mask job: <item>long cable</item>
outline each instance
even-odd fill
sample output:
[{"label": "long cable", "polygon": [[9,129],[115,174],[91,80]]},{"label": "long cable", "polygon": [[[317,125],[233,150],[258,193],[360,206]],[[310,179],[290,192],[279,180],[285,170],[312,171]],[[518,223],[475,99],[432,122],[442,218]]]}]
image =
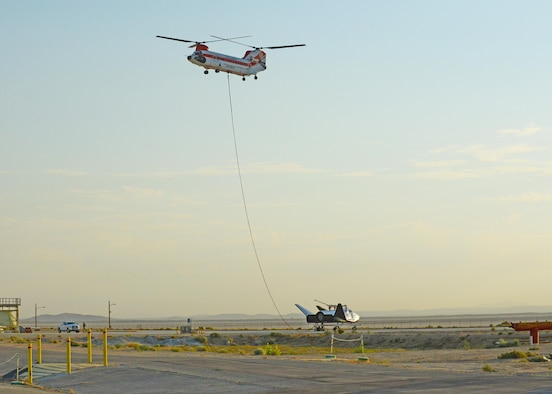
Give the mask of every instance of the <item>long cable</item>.
[{"label": "long cable", "polygon": [[230,107],[230,111],[234,145],[235,155],[241,190],[242,199],[247,223],[251,241],[258,267],[262,277],[265,287],[272,302],[279,316],[289,329],[291,327],[282,315],[272,295],[262,268],[255,243],[249,216],[245,195],[238,150],[237,143],[234,121],[233,109],[231,92],[230,81],[230,73],[227,74],[228,86],[228,91]]}]

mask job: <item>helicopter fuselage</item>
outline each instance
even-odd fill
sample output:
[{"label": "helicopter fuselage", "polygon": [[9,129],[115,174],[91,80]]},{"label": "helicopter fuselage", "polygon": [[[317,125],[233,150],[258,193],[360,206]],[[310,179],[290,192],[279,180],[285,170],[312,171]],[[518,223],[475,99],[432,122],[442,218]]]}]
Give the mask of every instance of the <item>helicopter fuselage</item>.
[{"label": "helicopter fuselage", "polygon": [[198,48],[190,55],[187,58],[190,62],[198,66],[205,68],[207,73],[210,68],[218,72],[225,72],[235,74],[243,77],[256,74],[266,69],[266,62],[265,64],[266,53],[259,49],[247,51],[243,58],[240,58],[207,50],[206,45],[202,45],[203,48]]}]

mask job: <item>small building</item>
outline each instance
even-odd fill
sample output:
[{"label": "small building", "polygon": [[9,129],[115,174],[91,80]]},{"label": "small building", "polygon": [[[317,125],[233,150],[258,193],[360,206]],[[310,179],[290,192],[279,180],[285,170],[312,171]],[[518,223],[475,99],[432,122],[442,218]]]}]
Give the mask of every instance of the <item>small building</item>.
[{"label": "small building", "polygon": [[21,304],[21,298],[0,298],[0,327],[9,330],[13,330],[18,328],[19,324],[19,308]]}]

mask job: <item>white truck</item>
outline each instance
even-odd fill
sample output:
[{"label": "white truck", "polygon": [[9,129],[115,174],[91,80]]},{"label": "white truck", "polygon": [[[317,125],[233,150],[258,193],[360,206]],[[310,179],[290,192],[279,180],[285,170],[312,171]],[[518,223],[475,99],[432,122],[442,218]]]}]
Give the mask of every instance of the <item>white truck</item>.
[{"label": "white truck", "polygon": [[65,332],[69,333],[72,331],[79,333],[80,331],[80,327],[77,323],[70,321],[65,321],[60,325],[58,327],[58,333]]}]

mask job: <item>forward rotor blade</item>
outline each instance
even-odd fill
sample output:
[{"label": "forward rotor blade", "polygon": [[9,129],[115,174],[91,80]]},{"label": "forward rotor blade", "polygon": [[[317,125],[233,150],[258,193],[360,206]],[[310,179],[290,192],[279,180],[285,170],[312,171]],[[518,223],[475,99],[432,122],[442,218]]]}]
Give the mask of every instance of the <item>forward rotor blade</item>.
[{"label": "forward rotor blade", "polygon": [[[213,35],[210,36],[219,39],[216,41],[228,41],[239,45],[246,46],[252,48],[256,48],[253,46],[249,45],[238,42],[232,40],[243,38],[247,38],[252,36],[246,36],[227,38],[220,37]],[[212,42],[216,42],[214,41],[209,41]]]},{"label": "forward rotor blade", "polygon": [[[213,35],[210,36],[219,39],[217,40],[224,41],[228,41],[237,39],[253,37],[251,35],[245,36],[233,37],[229,38],[225,38]],[[213,42],[215,41],[210,41]],[[245,45],[247,44],[242,44]]]},{"label": "forward rotor blade", "polygon": [[159,36],[159,35],[155,37],[171,40],[178,41],[189,43],[197,43],[196,41],[181,39],[169,37],[163,36]]}]

